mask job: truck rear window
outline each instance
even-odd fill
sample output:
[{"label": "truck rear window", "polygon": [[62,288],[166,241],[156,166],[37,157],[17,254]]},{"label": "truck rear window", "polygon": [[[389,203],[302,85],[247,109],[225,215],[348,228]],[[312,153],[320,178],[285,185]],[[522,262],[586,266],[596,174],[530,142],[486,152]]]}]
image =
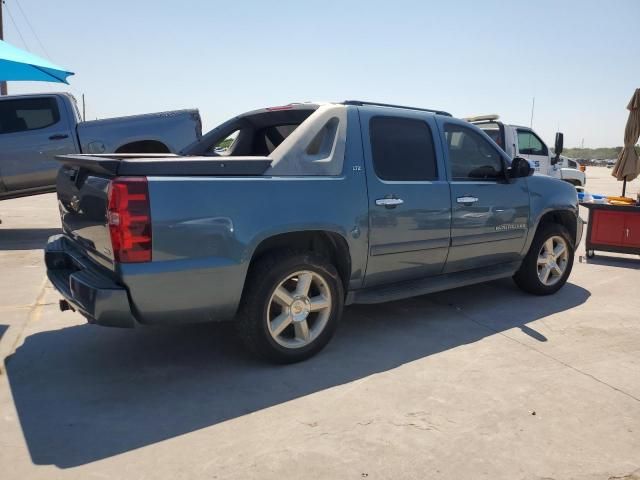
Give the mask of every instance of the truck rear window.
[{"label": "truck rear window", "polygon": [[494,142],[500,146],[502,146],[501,142],[501,138],[500,131],[496,129],[495,130],[491,129],[491,130],[487,129],[483,129],[483,130]]},{"label": "truck rear window", "polygon": [[267,156],[281,144],[299,125],[299,123],[294,124],[276,125],[264,128],[255,132],[253,142],[251,155],[260,156]]},{"label": "truck rear window", "polygon": [[204,136],[200,142],[182,153],[188,155],[227,156],[254,156],[261,157],[270,155],[288,136],[314,112],[317,106],[301,109],[283,110],[273,111],[263,110],[240,116],[221,125]]},{"label": "truck rear window", "polygon": [[503,137],[503,130],[499,124],[494,122],[484,123],[485,122],[474,124],[481,129],[498,145],[504,150],[505,147]]}]

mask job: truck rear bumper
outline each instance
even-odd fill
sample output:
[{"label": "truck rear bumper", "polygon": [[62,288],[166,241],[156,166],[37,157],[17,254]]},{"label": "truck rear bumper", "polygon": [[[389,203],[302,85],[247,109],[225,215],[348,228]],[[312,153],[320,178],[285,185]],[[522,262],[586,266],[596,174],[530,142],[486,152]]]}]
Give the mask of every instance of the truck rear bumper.
[{"label": "truck rear bumper", "polygon": [[50,237],[45,248],[45,261],[47,268],[47,274],[50,281],[72,307],[84,315],[90,323],[108,326],[125,327],[130,328],[136,326],[137,322],[132,312],[126,288],[117,284],[108,276],[95,267],[74,248],[69,238],[64,235],[57,235]]}]

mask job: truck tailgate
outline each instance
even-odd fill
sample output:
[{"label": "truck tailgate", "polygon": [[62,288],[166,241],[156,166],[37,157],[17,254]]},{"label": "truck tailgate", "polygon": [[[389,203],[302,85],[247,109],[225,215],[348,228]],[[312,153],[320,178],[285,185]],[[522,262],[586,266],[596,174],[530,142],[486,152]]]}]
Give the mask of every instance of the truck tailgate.
[{"label": "truck tailgate", "polygon": [[107,208],[109,183],[112,176],[108,171],[102,171],[98,168],[87,168],[83,166],[64,165],[58,172],[57,183],[57,191],[59,208],[64,232],[77,242],[82,249],[97,262],[108,268],[113,269],[113,253],[111,249],[111,241],[106,216]]}]

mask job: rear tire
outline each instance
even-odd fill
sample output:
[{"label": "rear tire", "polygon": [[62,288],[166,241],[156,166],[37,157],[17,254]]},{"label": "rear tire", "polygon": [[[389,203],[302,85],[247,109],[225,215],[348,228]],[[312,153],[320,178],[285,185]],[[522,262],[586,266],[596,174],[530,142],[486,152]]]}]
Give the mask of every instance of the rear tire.
[{"label": "rear tire", "polygon": [[343,285],[336,269],[328,260],[309,252],[299,252],[287,250],[268,254],[253,265],[250,269],[237,318],[237,328],[239,336],[247,348],[259,357],[275,363],[292,363],[304,360],[318,353],[331,339],[338,325],[342,312],[344,300]]},{"label": "rear tire", "polygon": [[574,249],[570,234],[564,226],[552,222],[541,226],[536,233],[529,250],[520,268],[513,278],[518,287],[527,292],[537,295],[549,295],[558,291],[566,282],[571,272],[574,260]]}]

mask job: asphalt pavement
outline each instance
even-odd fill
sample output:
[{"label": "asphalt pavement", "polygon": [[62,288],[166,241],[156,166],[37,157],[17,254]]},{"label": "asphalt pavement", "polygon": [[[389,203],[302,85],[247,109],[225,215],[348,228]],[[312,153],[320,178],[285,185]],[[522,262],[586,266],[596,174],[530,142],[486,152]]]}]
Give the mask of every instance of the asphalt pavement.
[{"label": "asphalt pavement", "polygon": [[[129,479],[260,478],[394,479],[457,478],[482,479],[640,479],[640,256],[600,254],[587,262],[581,245],[569,283],[556,295],[544,298],[527,295],[505,280],[379,305],[348,307],[336,337],[322,353],[307,362],[289,366],[265,365],[244,354],[227,324],[125,330],[88,325],[78,313],[58,311],[58,295],[46,281],[41,249],[47,237],[58,232],[60,226],[54,194],[0,202],[0,476],[3,480],[89,478]],[[594,193],[619,194],[621,187],[605,168],[589,168],[587,189]],[[628,187],[634,194],[640,181]]]}]

